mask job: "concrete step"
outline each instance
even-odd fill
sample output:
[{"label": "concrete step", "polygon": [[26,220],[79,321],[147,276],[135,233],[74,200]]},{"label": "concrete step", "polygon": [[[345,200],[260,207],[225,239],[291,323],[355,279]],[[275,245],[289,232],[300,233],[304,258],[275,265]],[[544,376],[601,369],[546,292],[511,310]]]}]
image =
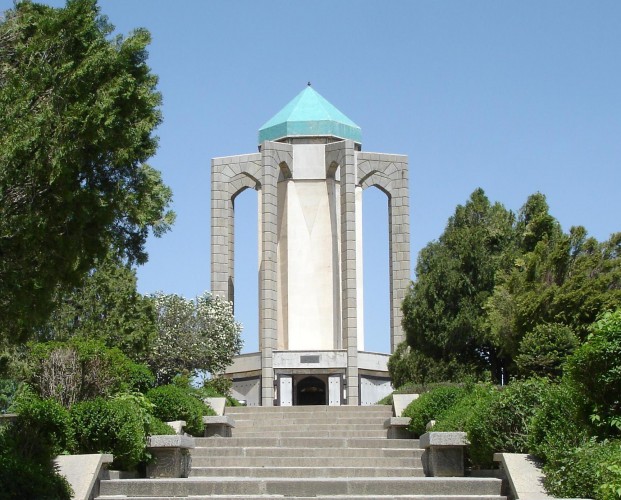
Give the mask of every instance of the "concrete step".
[{"label": "concrete step", "polygon": [[422,466],[410,469],[389,467],[339,467],[335,466],[321,467],[275,467],[267,466],[241,467],[196,467],[192,464],[191,477],[220,477],[243,478],[357,478],[362,477],[366,478],[387,477],[424,477]]},{"label": "concrete step", "polygon": [[422,466],[420,457],[399,458],[371,456],[367,457],[346,457],[330,456],[308,457],[302,449],[298,455],[294,454],[279,457],[269,456],[198,456],[192,453],[192,469],[200,467],[209,467],[213,468],[230,467],[347,467],[405,468],[410,469]]},{"label": "concrete step", "polygon": [[294,438],[306,437],[311,438],[315,437],[336,438],[345,438],[349,437],[354,438],[386,438],[387,434],[387,429],[377,430],[344,430],[331,428],[333,429],[301,430],[268,430],[262,431],[254,430],[250,431],[245,429],[233,429],[232,433],[234,437],[245,437],[249,438],[256,437],[270,437],[285,438],[289,437]]},{"label": "concrete step", "polygon": [[302,424],[295,422],[291,422],[287,421],[278,423],[273,421],[262,423],[264,424],[256,423],[253,425],[243,424],[239,426],[236,420],[234,430],[239,431],[239,430],[250,431],[276,430],[280,429],[287,430],[311,430],[336,429],[345,431],[350,430],[385,430],[383,423],[376,420],[375,422],[367,423],[342,424],[337,422],[309,422]]},{"label": "concrete step", "polygon": [[300,417],[281,419],[250,419],[244,414],[243,418],[226,415],[232,418],[235,422],[236,427],[263,427],[289,425],[295,425],[302,426],[312,424],[327,424],[343,426],[362,424],[378,424],[383,425],[385,418],[377,415],[369,417],[333,416],[317,416],[316,418]]},{"label": "concrete step", "polygon": [[240,495],[247,498],[252,495],[280,495],[292,497],[301,497],[349,495],[363,495],[377,497],[381,495],[394,495],[473,496],[500,496],[501,481],[499,479],[473,478],[376,477],[344,478],[260,478],[234,477],[192,477],[184,479],[120,480],[103,480],[100,486],[100,498],[112,495],[166,497],[201,495]]},{"label": "concrete step", "polygon": [[392,407],[388,405],[346,406],[308,405],[306,406],[239,406],[235,407],[229,406],[226,407],[226,413],[303,413],[352,413],[356,414],[392,411]]},{"label": "concrete step", "polygon": [[206,456],[200,457],[192,454],[192,468],[199,467],[210,467],[214,468],[231,467],[362,467],[405,468],[420,467],[421,462],[419,457],[401,458],[369,457],[314,457],[300,456],[276,457],[220,457]]},{"label": "concrete step", "polygon": [[[475,495],[471,496],[461,495],[453,495],[449,496],[443,495],[351,495],[323,496],[319,497],[315,496],[307,496],[285,497],[281,495],[192,495],[183,497],[186,500],[206,500],[210,499],[223,500],[281,500],[284,498],[294,498],[297,500],[317,500],[318,497],[322,500],[389,500],[393,499],[400,500],[508,500],[503,496],[491,496]],[[98,500],[127,500],[138,497],[133,497],[122,495],[107,495],[97,497]],[[140,500],[170,500],[170,497],[154,496],[142,496]]]},{"label": "concrete step", "polygon": [[397,439],[377,438],[347,438],[309,437],[266,437],[247,437],[243,438],[237,437],[225,438],[219,437],[199,438],[195,438],[196,447],[223,447],[227,448],[234,447],[282,447],[305,448],[394,448],[420,449],[419,439]]},{"label": "concrete step", "polygon": [[328,458],[353,458],[358,457],[419,459],[423,453],[423,449],[393,448],[331,448],[325,447],[311,448],[289,447],[250,447],[237,446],[233,447],[200,447],[192,450],[192,456],[194,460],[201,457],[209,457],[220,458],[229,457],[233,458],[246,457],[260,457],[264,458],[271,457],[294,457],[298,456]]}]

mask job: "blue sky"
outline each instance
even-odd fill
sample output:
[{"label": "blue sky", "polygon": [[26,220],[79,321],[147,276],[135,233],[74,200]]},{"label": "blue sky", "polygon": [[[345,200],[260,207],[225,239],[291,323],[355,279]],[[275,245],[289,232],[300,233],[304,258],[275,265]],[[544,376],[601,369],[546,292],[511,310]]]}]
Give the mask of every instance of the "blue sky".
[{"label": "blue sky", "polygon": [[[364,150],[409,155],[410,172],[412,269],[419,249],[440,235],[457,204],[464,202],[475,188],[482,187],[490,199],[517,211],[529,194],[539,191],[546,194],[553,214],[567,231],[571,225],[583,225],[600,241],[620,229],[621,195],[621,2],[617,0],[427,1],[357,2],[225,1],[101,0],[100,7],[121,34],[143,26],[152,33],[149,64],[160,79],[159,87],[164,99],[159,151],[150,163],[160,170],[173,191],[178,220],[172,232],[147,244],[151,260],[138,271],[140,292],[164,291],[192,297],[210,288],[210,158],[257,151],[257,130],[311,81],[314,88],[362,128]],[[367,350],[388,351],[388,278],[385,198],[369,189],[365,197],[365,322]],[[236,316],[245,326],[246,350],[256,350],[256,197],[246,192],[238,199],[237,244]],[[0,11],[10,7],[13,1],[0,0]]]}]

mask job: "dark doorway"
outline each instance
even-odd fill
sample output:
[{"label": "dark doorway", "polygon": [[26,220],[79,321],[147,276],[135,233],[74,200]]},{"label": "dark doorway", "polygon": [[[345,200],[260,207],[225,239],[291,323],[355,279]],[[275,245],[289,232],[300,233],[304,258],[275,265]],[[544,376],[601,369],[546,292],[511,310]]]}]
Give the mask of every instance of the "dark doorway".
[{"label": "dark doorway", "polygon": [[297,405],[326,405],[326,384],[321,380],[315,377],[310,376],[297,383],[296,393],[297,399]]}]

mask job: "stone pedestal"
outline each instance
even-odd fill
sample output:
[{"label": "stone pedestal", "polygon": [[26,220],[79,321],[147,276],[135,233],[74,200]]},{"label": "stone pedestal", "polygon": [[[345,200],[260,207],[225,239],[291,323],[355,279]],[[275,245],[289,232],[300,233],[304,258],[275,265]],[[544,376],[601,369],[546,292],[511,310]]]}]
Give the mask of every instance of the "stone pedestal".
[{"label": "stone pedestal", "polygon": [[466,437],[466,433],[462,432],[427,432],[420,437],[420,446],[425,450],[422,457],[424,471],[426,476],[435,477],[464,477],[464,448],[469,444]]},{"label": "stone pedestal", "polygon": [[391,417],[384,422],[384,426],[387,430],[387,439],[412,439],[413,435],[411,431],[409,431],[408,427],[410,423],[411,419],[408,417]]},{"label": "stone pedestal", "polygon": [[207,437],[232,437],[232,430],[235,426],[234,420],[226,416],[203,416],[203,422],[205,427],[204,436]]},{"label": "stone pedestal", "polygon": [[152,478],[188,478],[191,468],[191,456],[189,450],[195,448],[195,443],[193,438],[187,436],[173,435],[157,435],[148,437],[147,447],[153,458],[152,462],[147,465],[147,477]]}]

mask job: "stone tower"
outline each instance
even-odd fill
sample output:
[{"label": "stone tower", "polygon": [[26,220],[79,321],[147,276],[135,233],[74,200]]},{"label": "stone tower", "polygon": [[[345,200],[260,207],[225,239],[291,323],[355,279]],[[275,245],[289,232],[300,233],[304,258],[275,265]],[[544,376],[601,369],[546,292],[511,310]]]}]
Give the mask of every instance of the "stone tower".
[{"label": "stone tower", "polygon": [[387,195],[389,221],[390,325],[391,351],[403,339],[400,306],[410,281],[408,168],[406,156],[361,152],[361,129],[309,85],[259,130],[259,153],[212,159],[212,292],[234,301],[234,200],[239,193],[248,188],[258,191],[259,244],[259,353],[240,355],[226,373],[233,381],[233,394],[250,405],[345,404],[372,404],[391,391],[386,365],[388,355],[364,352],[362,269],[362,190],[374,185]]}]

